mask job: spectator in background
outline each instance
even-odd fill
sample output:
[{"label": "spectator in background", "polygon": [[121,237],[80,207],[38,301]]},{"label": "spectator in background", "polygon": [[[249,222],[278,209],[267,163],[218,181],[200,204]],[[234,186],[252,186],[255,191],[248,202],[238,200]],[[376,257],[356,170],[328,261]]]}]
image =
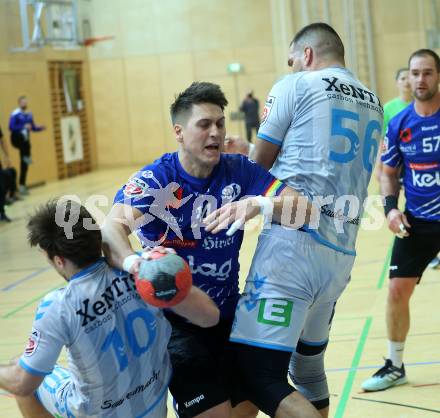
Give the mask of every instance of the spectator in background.
[{"label": "spectator in background", "polygon": [[45,126],[37,126],[34,122],[33,117],[31,112],[27,112],[27,98],[24,96],[20,96],[18,100],[19,107],[12,112],[10,118],[9,127],[11,134],[11,142],[13,146],[19,150],[20,156],[20,167],[19,190],[21,194],[29,194],[26,185],[26,180],[28,168],[32,162],[31,155],[30,132],[32,131],[36,132],[44,130]]},{"label": "spectator in background", "polygon": [[15,168],[11,166],[10,158],[8,152],[6,145],[3,139],[4,135],[0,126],[0,186],[5,190],[6,196],[5,200],[6,204],[11,203],[19,199],[17,192],[16,180],[17,174]]},{"label": "spectator in background", "polygon": [[253,95],[253,91],[249,91],[242,103],[240,107],[240,111],[244,113],[245,116],[246,134],[248,142],[252,142],[252,130],[254,127],[257,133],[260,125],[259,112],[259,102]]},{"label": "spectator in background", "polygon": [[[9,218],[5,212],[5,205],[7,201],[7,197],[10,191],[10,187],[11,175],[13,176],[15,172],[14,168],[10,167],[10,161],[8,153],[7,148],[3,140],[3,133],[0,127],[0,130],[0,189],[0,222],[10,222]],[[3,159],[6,169],[2,165],[2,161]]]}]

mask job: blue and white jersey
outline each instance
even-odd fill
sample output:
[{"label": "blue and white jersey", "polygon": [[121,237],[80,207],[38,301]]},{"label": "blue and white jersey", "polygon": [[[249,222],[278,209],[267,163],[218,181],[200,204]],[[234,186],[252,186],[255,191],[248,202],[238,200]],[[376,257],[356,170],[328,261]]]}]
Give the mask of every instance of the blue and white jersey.
[{"label": "blue and white jersey", "polygon": [[[167,350],[171,329],[161,310],[143,303],[136,291],[133,277],[124,272],[113,269],[103,259],[72,277],[66,287],[50,293],[42,300],[36,314],[28,344],[19,363],[29,373],[43,376],[51,373],[63,347],[67,349],[69,370],[72,378],[65,388],[67,416],[76,417],[105,417],[120,418],[149,416],[154,417],[166,417],[166,411],[155,408],[166,395],[171,373],[171,367]],[[51,385],[51,379],[44,379],[43,385]],[[58,382],[52,382],[55,388]]]},{"label": "blue and white jersey", "polygon": [[425,117],[417,115],[413,102],[390,121],[384,141],[384,147],[381,158],[383,163],[394,168],[404,164],[404,175],[403,182],[406,200],[406,208],[414,217],[430,221],[440,221],[440,109],[433,115]]},{"label": "blue and white jersey", "polygon": [[159,245],[171,247],[189,263],[193,276],[193,283],[208,294],[220,308],[222,318],[232,318],[239,295],[238,281],[239,273],[239,251],[243,237],[242,229],[228,238],[225,230],[215,234],[207,233],[202,220],[211,212],[229,202],[238,200],[246,196],[261,195],[271,196],[279,194],[285,186],[257,164],[240,155],[222,154],[220,161],[208,178],[202,179],[193,177],[185,172],[179,161],[177,153],[166,154],[150,165],[146,166],[133,176],[117,193],[114,202],[129,205],[138,209],[144,214],[139,220],[137,234],[144,248]]},{"label": "blue and white jersey", "polygon": [[26,138],[29,133],[25,125],[30,124],[32,131],[42,131],[43,127],[35,125],[32,114],[31,112],[26,112],[19,108],[17,108],[11,113],[9,123],[9,128],[12,133],[22,133]]},{"label": "blue and white jersey", "polygon": [[266,101],[258,137],[280,146],[280,152],[271,170],[273,175],[309,198],[322,209],[319,222],[304,228],[323,244],[348,254],[355,255],[355,242],[367,193],[367,189],[376,157],[383,119],[383,109],[377,96],[363,85],[346,68],[328,68],[318,71],[308,71],[287,75],[274,85]]}]

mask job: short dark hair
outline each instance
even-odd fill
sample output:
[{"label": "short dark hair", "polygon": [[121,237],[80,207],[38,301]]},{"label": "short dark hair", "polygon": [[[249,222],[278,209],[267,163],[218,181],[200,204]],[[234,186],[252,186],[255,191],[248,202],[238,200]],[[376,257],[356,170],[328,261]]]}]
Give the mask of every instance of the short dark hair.
[{"label": "short dark hair", "polygon": [[319,39],[315,46],[321,55],[333,55],[341,59],[344,59],[345,51],[343,43],[337,32],[329,25],[323,22],[316,22],[303,27],[295,36],[290,44],[304,44],[311,41],[313,36],[317,36]]},{"label": "short dark hair", "polygon": [[178,95],[170,108],[172,123],[175,124],[177,120],[180,120],[191,112],[192,106],[196,104],[207,103],[215,104],[223,110],[227,106],[228,102],[219,85],[208,82],[193,82],[189,87]]},{"label": "short dark hair", "polygon": [[438,54],[434,51],[430,49],[420,49],[411,54],[408,61],[408,67],[410,67],[411,60],[415,57],[431,56],[434,60],[436,66],[437,72],[440,72],[440,58]]},{"label": "short dark hair", "polygon": [[[53,199],[40,206],[33,215],[29,218],[27,226],[28,232],[28,241],[31,246],[38,246],[46,252],[51,260],[56,256],[64,257],[72,262],[78,267],[84,267],[94,262],[101,257],[102,239],[100,228],[95,225],[92,228],[88,227],[94,221],[92,216],[84,206],[72,200]],[[74,223],[70,225],[71,229],[71,234],[70,239],[62,223],[56,221],[60,216],[65,220],[75,219]]]},{"label": "short dark hair", "polygon": [[402,72],[407,71],[409,71],[409,68],[405,67],[406,68],[400,68],[396,71],[395,80],[398,80]]}]

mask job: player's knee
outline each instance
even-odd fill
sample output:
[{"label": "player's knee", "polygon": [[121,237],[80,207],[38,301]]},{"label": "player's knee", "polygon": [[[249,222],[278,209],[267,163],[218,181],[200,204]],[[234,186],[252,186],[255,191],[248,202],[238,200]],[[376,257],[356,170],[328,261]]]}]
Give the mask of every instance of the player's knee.
[{"label": "player's knee", "polygon": [[232,413],[232,418],[255,418],[258,414],[259,411],[257,407],[252,403],[248,401],[245,401],[240,403],[233,408]]},{"label": "player's knee", "polygon": [[410,298],[412,294],[412,289],[410,286],[406,286],[406,282],[399,279],[390,279],[389,292],[388,297],[391,302],[396,303],[402,303],[407,302]]},{"label": "player's knee", "polygon": [[295,352],[291,356],[289,368],[289,375],[300,393],[306,398],[318,409],[323,409],[329,405],[329,394],[324,365],[324,356],[328,341],[320,345],[312,344],[303,341],[299,341]]}]

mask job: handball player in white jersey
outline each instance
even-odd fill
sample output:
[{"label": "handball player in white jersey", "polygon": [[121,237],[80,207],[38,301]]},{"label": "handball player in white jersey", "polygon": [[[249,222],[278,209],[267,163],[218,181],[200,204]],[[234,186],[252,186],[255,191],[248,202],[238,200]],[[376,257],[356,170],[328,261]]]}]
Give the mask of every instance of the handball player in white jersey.
[{"label": "handball player in white jersey", "polygon": [[[166,417],[167,390],[171,375],[171,366],[167,349],[171,328],[161,309],[148,305],[139,298],[132,274],[110,267],[101,255],[101,231],[87,210],[75,201],[53,200],[40,207],[28,222],[29,244],[38,247],[52,266],[67,282],[66,287],[47,293],[38,307],[27,346],[19,359],[0,367],[0,388],[13,393],[24,418],[75,418],[108,417],[120,418],[135,417]],[[209,297],[194,286],[185,300],[172,309],[196,323],[203,317],[202,326],[212,326],[218,321],[219,312]],[[67,368],[60,367],[56,362],[63,347],[67,349]]]},{"label": "handball player in white jersey", "polygon": [[[289,64],[295,72],[278,81],[273,87],[266,101],[254,156],[255,160],[266,168],[270,168],[273,175],[312,201],[320,210],[319,219],[300,228],[287,228],[274,222],[267,224],[261,233],[243,294],[238,304],[231,339],[239,353],[238,366],[246,386],[248,398],[268,415],[278,417],[328,417],[329,395],[324,368],[324,356],[336,302],[348,283],[355,258],[355,243],[380,136],[383,117],[382,106],[377,96],[365,86],[345,67],[343,43],[337,33],[328,24],[316,23],[304,28],[297,33],[290,46]],[[286,381],[290,361],[290,377],[296,387],[316,408],[311,412],[300,406],[298,392]]]}]

